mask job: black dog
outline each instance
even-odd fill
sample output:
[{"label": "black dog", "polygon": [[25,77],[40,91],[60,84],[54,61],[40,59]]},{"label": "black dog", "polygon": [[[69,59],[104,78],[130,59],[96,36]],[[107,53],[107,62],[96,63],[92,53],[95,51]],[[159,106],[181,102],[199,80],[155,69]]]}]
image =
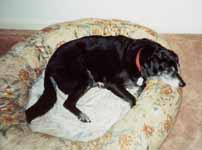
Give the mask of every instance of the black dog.
[{"label": "black dog", "polygon": [[133,39],[123,36],[109,36],[105,37],[101,36],[90,36],[74,40],[64,44],[57,49],[50,59],[45,70],[44,91],[37,103],[27,110],[26,111],[26,116],[29,123],[35,118],[44,114],[51,109],[56,101],[56,96],[55,85],[56,83],[61,91],[69,95],[63,106],[74,114],[83,122],[90,122],[90,119],[75,106],[80,97],[89,89],[102,83],[105,88],[129,103],[132,108],[136,103],[136,98],[125,89],[132,84],[132,86],[137,85],[137,81],[139,77],[142,77],[143,83],[139,84],[139,95],[145,87],[145,82],[149,77],[160,76],[170,80],[177,81],[177,86],[182,87],[186,85],[178,73],[179,66],[178,57],[173,51],[167,49],[156,42],[146,39]]}]

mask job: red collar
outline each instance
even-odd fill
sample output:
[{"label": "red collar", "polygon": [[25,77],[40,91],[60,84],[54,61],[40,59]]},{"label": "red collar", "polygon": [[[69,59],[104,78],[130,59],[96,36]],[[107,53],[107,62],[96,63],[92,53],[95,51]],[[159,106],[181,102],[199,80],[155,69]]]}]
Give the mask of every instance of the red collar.
[{"label": "red collar", "polygon": [[140,54],[142,49],[140,47],[140,50],[139,48],[136,56],[134,60],[134,62],[139,72],[141,72],[141,68],[140,59]]}]

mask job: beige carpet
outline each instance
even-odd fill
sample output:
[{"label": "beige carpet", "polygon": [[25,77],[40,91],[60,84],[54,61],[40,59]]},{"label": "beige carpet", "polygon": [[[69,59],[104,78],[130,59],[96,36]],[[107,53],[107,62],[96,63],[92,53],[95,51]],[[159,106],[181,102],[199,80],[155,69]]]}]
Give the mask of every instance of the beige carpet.
[{"label": "beige carpet", "polygon": [[[202,150],[202,90],[202,35],[189,35],[161,34],[172,46],[176,47],[176,50],[180,58],[182,73],[183,77],[187,84],[183,91],[183,100],[179,114],[176,122],[170,134],[166,141],[162,144],[161,150]],[[30,31],[8,30],[0,30],[0,55],[3,55],[12,45],[21,40],[25,38],[36,31]]]},{"label": "beige carpet", "polygon": [[183,77],[187,84],[183,91],[183,100],[179,114],[176,122],[174,127],[170,133],[168,138],[162,146],[161,150],[202,150],[202,36],[186,35],[163,35],[171,44],[177,48],[177,52],[180,57],[182,72]]}]

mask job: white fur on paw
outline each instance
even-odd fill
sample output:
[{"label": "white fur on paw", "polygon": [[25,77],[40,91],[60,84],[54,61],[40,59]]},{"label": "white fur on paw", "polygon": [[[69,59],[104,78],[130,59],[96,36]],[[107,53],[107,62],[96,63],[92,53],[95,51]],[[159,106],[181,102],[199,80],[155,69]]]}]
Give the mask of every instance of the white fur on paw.
[{"label": "white fur on paw", "polygon": [[97,83],[98,88],[104,88],[104,83],[100,82]]},{"label": "white fur on paw", "polygon": [[80,113],[79,120],[86,123],[90,123],[91,121],[89,117],[85,114],[84,113]]}]

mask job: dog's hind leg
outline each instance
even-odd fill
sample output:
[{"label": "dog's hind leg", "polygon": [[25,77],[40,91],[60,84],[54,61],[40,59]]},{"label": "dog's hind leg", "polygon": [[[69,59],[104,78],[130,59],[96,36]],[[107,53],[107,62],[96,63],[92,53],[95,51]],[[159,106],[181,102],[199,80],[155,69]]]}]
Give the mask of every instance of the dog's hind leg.
[{"label": "dog's hind leg", "polygon": [[47,71],[46,71],[44,83],[44,91],[40,98],[39,99],[35,104],[25,111],[27,122],[29,123],[34,119],[37,117],[41,116],[48,112],[53,106],[55,103],[57,98],[54,84],[50,77],[47,73]]},{"label": "dog's hind leg", "polygon": [[80,97],[84,95],[88,89],[88,82],[84,81],[86,82],[79,82],[79,83],[69,95],[67,99],[64,104],[63,104],[65,108],[66,108],[75,115],[77,116],[80,121],[85,122],[91,122],[88,116],[81,111],[76,107],[76,103],[77,103]]}]

